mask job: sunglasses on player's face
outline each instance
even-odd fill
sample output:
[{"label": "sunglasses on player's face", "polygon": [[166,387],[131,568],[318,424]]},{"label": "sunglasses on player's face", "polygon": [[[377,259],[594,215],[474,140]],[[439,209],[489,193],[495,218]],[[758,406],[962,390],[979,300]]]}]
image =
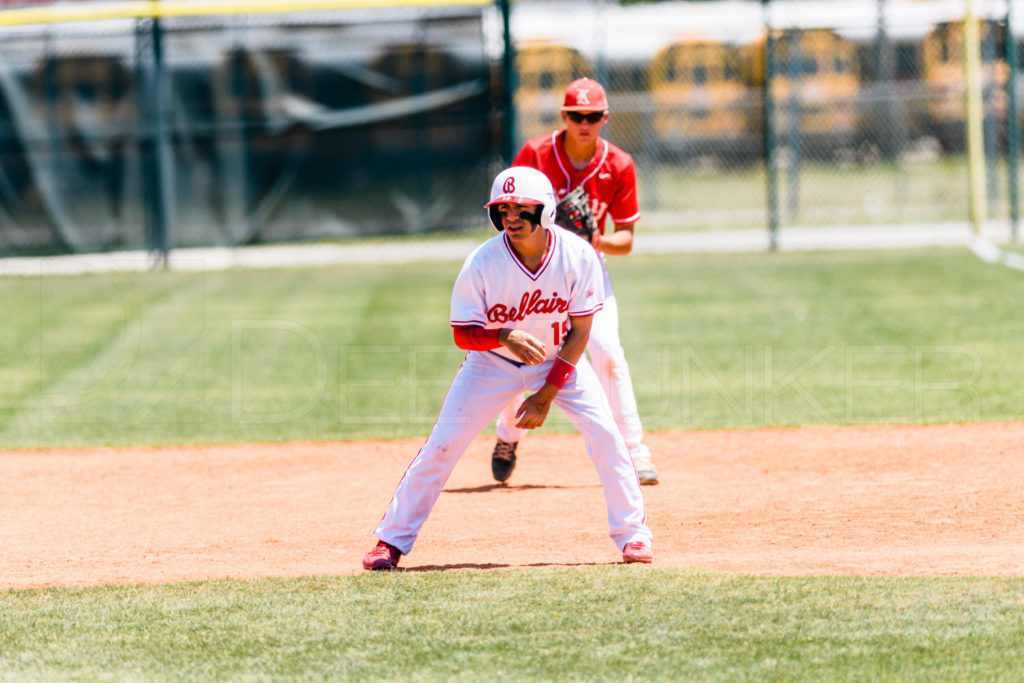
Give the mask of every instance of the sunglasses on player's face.
[{"label": "sunglasses on player's face", "polygon": [[596,124],[602,120],[605,115],[605,112],[594,112],[587,114],[574,111],[565,112],[568,118],[574,123],[578,124],[585,120],[591,124]]}]

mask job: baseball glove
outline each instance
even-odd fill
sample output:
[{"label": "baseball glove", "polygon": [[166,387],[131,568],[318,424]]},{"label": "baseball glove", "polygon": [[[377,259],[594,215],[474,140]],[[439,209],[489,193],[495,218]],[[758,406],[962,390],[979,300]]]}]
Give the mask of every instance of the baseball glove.
[{"label": "baseball glove", "polygon": [[596,228],[594,218],[589,203],[589,198],[582,186],[578,186],[557,204],[555,222],[560,226],[579,235],[590,242]]}]

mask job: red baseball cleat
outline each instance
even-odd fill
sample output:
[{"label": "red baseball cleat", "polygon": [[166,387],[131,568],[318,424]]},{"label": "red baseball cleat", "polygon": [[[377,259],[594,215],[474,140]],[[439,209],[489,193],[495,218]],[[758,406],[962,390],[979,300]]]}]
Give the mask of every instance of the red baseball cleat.
[{"label": "red baseball cleat", "polygon": [[653,559],[653,553],[651,548],[647,543],[640,541],[625,544],[623,551],[623,561],[626,563],[651,563]]},{"label": "red baseball cleat", "polygon": [[397,567],[401,554],[399,550],[393,546],[383,541],[379,541],[374,549],[363,557],[363,568],[369,570],[388,570]]}]

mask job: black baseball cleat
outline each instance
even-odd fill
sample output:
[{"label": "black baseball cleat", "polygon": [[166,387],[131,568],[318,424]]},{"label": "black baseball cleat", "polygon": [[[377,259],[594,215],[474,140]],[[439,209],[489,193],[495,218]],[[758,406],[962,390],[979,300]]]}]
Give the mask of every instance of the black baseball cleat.
[{"label": "black baseball cleat", "polygon": [[504,482],[508,480],[515,469],[516,457],[516,449],[519,442],[508,442],[498,439],[492,454],[491,466],[494,479],[499,482]]}]

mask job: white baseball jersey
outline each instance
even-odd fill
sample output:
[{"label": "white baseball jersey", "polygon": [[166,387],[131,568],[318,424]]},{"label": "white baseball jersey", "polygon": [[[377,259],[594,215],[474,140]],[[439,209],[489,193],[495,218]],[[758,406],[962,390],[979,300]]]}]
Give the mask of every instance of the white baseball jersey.
[{"label": "white baseball jersey", "polygon": [[[547,361],[555,357],[568,329],[568,317],[593,315],[602,309],[604,296],[602,267],[595,251],[585,240],[559,227],[551,227],[549,231],[549,245],[537,273],[531,273],[519,259],[503,231],[479,246],[466,260],[454,286],[451,303],[450,317],[452,326],[479,325],[490,329],[511,328],[527,331],[545,344]],[[502,345],[492,352],[514,361],[520,360]]]}]

